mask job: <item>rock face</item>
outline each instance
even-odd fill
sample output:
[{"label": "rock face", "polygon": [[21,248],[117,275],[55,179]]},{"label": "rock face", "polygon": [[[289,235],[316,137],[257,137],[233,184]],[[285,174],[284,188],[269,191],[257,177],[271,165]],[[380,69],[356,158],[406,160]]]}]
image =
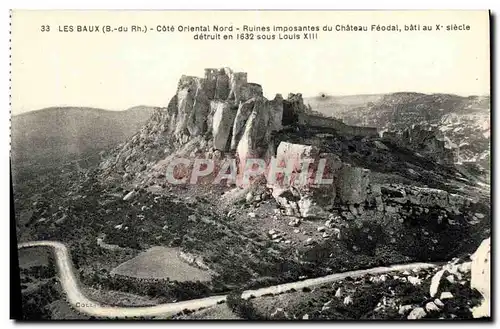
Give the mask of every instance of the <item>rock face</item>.
[{"label": "rock face", "polygon": [[276,94],[275,98],[271,101],[272,115],[273,123],[273,130],[275,131],[279,131],[283,128],[282,124],[283,116],[283,98],[281,94]]},{"label": "rock face", "polygon": [[[277,201],[286,208],[295,209],[288,211],[295,215],[305,217],[315,217],[325,212],[321,209],[331,207],[334,203],[353,204],[359,204],[364,202],[368,197],[370,181],[369,176],[370,170],[351,166],[342,162],[335,154],[323,153],[315,146],[281,142],[277,148],[276,161],[283,168],[288,168],[286,174],[291,176],[288,180],[283,179],[269,182],[271,187],[279,191],[276,195],[281,195],[284,190],[290,189],[291,191],[288,195],[296,195],[298,200],[289,200],[285,197],[277,197]],[[310,160],[309,166],[305,160]],[[307,172],[302,171],[307,168]]]},{"label": "rock face", "polygon": [[359,167],[343,166],[339,173],[337,187],[337,191],[340,198],[342,202],[350,204],[360,204],[364,202],[367,197],[368,187],[370,182],[369,177],[370,171]]},{"label": "rock face", "polygon": [[258,84],[247,82],[247,72],[234,72],[228,68],[221,69],[206,69],[204,78],[188,76],[182,76],[178,84],[177,94],[171,100],[167,109],[168,117],[167,133],[172,134],[177,141],[184,143],[196,136],[209,135],[213,138],[213,148],[220,151],[237,151],[242,157],[255,156],[260,156],[265,153],[271,132],[282,129],[283,100],[278,96],[272,101],[267,100],[263,95],[262,87]]},{"label": "rock face", "polygon": [[225,151],[228,147],[228,139],[232,132],[232,128],[234,119],[236,115],[236,110],[233,109],[228,102],[212,101],[211,104],[211,108],[213,109],[212,128],[213,144],[215,149]]},{"label": "rock face", "polygon": [[490,317],[490,308],[491,288],[490,273],[491,269],[490,256],[490,237],[489,239],[484,240],[476,251],[471,257],[472,261],[471,272],[471,288],[476,289],[481,293],[484,299],[481,305],[473,309],[473,315],[475,318],[486,317]]},{"label": "rock face", "polygon": [[435,131],[426,129],[418,125],[413,126],[401,131],[397,131],[385,132],[383,135],[383,139],[391,142],[397,145],[415,150],[423,155],[430,157],[439,163],[444,163],[451,164],[454,160],[454,156],[453,152],[445,147],[445,141],[439,139]]},{"label": "rock face", "polygon": [[290,93],[287,99],[283,101],[283,108],[282,123],[286,126],[294,124],[299,123],[299,118],[301,114],[307,111],[307,106],[304,105],[304,102],[301,94]]},{"label": "rock face", "polygon": [[[455,225],[452,217],[466,212],[474,200],[438,189],[433,188],[410,186],[399,184],[380,184],[372,181],[370,170],[343,162],[335,153],[323,153],[317,146],[282,142],[277,146],[276,161],[278,165],[284,172],[274,176],[276,180],[268,180],[268,187],[276,190],[275,198],[281,206],[285,208],[287,214],[302,217],[309,217],[322,216],[324,211],[340,205],[348,207],[350,215],[345,217],[356,217],[361,216],[366,206],[390,217],[403,213],[409,216],[425,216],[431,209],[442,212],[435,219],[438,224],[446,220],[451,225]],[[305,159],[311,160],[312,164],[308,166],[308,173],[303,172]],[[332,180],[326,184],[320,184],[316,181],[320,178]],[[411,211],[405,210],[409,205],[413,207]],[[284,177],[285,173],[290,176],[286,181]]]}]

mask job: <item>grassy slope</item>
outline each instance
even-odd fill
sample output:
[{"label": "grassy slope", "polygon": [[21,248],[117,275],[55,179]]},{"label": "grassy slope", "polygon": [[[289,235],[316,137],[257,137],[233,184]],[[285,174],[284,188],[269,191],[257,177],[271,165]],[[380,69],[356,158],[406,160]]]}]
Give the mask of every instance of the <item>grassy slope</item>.
[{"label": "grassy slope", "polygon": [[153,107],[140,106],[124,111],[110,111],[93,108],[69,107],[53,107],[21,114],[12,117],[12,153],[14,170],[35,166],[49,166],[59,162],[72,160],[79,157],[93,155],[99,151],[116,145],[134,133],[146,122],[153,112]]}]

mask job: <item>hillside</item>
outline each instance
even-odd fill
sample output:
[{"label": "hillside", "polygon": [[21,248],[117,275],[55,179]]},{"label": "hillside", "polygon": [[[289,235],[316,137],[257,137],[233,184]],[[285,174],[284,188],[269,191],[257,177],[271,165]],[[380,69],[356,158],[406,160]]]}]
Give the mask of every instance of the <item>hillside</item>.
[{"label": "hillside", "polygon": [[[45,240],[60,241],[70,250],[72,262],[83,286],[98,291],[94,299],[103,303],[118,294],[153,304],[175,302],[321,277],[331,274],[411,262],[447,262],[456,258],[467,259],[490,234],[491,204],[489,182],[474,171],[465,170],[446,160],[450,152],[434,133],[416,128],[392,139],[381,137],[376,128],[350,125],[317,113],[318,109],[307,106],[301,94],[276,95],[272,100],[264,97],[263,86],[249,81],[246,72],[208,68],[202,76],[181,76],[169,103],[156,110],[141,128],[113,148],[99,154],[102,158],[98,165],[81,169],[72,165],[56,168],[51,174],[37,175],[15,186],[13,194],[18,242]],[[392,122],[391,130],[418,122],[407,117],[413,113],[423,117],[424,124],[432,124],[435,112],[450,112],[464,102],[449,95],[400,94],[396,95],[345,97],[335,103],[365,111],[367,117],[356,116],[351,119],[384,124],[379,115]],[[347,318],[361,319],[393,292],[416,296],[408,304],[422,316],[427,316],[420,308],[430,302],[420,284],[435,280],[418,271],[404,284],[396,276],[386,277],[387,284],[368,286],[359,291],[352,283],[342,283],[349,295],[339,294],[345,302],[332,302],[332,314],[319,314],[334,291],[329,289],[319,303],[299,296],[308,306],[299,306],[312,318],[341,319],[344,305],[358,309]],[[452,277],[442,271],[438,278],[459,281],[460,286],[448,291],[457,296],[445,314],[466,318],[474,316],[467,308],[476,302],[471,296],[474,282]],[[396,300],[390,313],[381,313],[379,318],[397,318],[392,312],[406,301]],[[286,312],[302,318],[307,315],[293,306]],[[132,305],[124,299],[113,301],[114,306]],[[489,304],[489,286],[480,293]],[[375,299],[366,302],[359,297],[365,293]],[[198,279],[185,276],[186,271],[200,275]],[[428,309],[428,318],[438,315],[433,308]],[[434,101],[418,106],[428,97]],[[463,113],[472,113],[472,108],[464,107]],[[31,297],[37,307],[44,304]],[[415,110],[396,110],[415,106]],[[438,111],[445,104],[448,111]],[[485,105],[477,98],[477,106]]]},{"label": "hillside", "polygon": [[13,167],[17,170],[34,166],[41,167],[51,166],[55,163],[68,161],[83,157],[93,156],[98,158],[98,152],[114,146],[134,134],[148,119],[154,111],[153,107],[139,106],[123,111],[111,111],[93,108],[73,107],[53,107],[21,114],[12,117],[11,131],[12,139],[12,157]]},{"label": "hillside", "polygon": [[402,92],[390,94],[342,96],[337,97],[324,95],[309,98],[304,101],[313,109],[325,115],[340,118],[347,124],[377,127],[382,130],[401,130],[414,125],[420,125],[426,129],[437,131],[441,140],[445,141],[448,148],[453,149],[456,153],[456,162],[476,162],[481,164],[485,169],[489,169],[490,147],[490,96],[474,96],[464,97],[448,94],[429,94]]}]

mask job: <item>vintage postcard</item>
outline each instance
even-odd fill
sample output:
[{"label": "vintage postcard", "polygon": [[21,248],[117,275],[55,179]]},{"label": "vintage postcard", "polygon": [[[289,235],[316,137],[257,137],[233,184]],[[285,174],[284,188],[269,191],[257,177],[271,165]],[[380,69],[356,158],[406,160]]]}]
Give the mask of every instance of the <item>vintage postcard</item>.
[{"label": "vintage postcard", "polygon": [[11,158],[13,212],[12,216],[11,317],[20,320],[128,319],[159,320],[442,320],[491,319],[490,266],[491,211],[490,192],[490,12],[484,11],[255,11],[12,10],[11,15]]}]

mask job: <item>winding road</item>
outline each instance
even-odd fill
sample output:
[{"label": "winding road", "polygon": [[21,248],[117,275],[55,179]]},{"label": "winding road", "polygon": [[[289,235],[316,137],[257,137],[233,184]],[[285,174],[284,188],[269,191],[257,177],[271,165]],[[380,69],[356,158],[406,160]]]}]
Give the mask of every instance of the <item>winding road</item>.
[{"label": "winding road", "polygon": [[[122,319],[140,317],[172,316],[186,309],[191,310],[196,310],[214,305],[225,300],[226,296],[220,295],[197,299],[156,305],[152,306],[128,307],[120,307],[103,304],[89,299],[81,292],[78,279],[75,275],[69,251],[63,243],[55,241],[35,241],[18,244],[18,249],[36,247],[47,247],[52,248],[55,257],[61,285],[66,295],[66,299],[74,309],[83,314],[99,318],[115,318]],[[435,267],[437,264],[425,263],[409,263],[411,264],[394,265],[386,267],[378,267],[369,269],[332,274],[327,276],[267,287],[243,292],[242,297],[247,299],[251,296],[259,297],[268,294],[276,294],[285,292],[293,288],[297,290],[307,287],[316,286],[344,279],[348,277],[356,278],[368,274],[381,274],[394,271],[402,271]]]}]

